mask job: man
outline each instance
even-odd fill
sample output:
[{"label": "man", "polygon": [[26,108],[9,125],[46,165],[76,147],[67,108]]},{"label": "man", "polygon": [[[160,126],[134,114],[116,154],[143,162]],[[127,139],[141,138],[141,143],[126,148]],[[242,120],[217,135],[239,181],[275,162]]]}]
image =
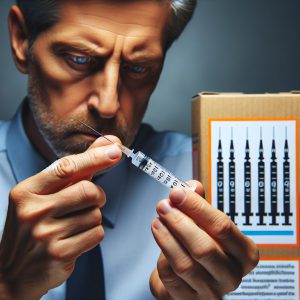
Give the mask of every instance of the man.
[{"label": "man", "polygon": [[[28,96],[13,120],[0,125],[1,213],[6,220],[0,247],[0,299],[38,299],[45,295],[43,299],[118,299],[145,300],[154,298],[161,299],[217,299],[238,287],[242,277],[256,266],[258,259],[257,248],[251,240],[244,236],[224,214],[213,208],[205,201],[203,188],[199,182],[191,181],[196,187],[195,192],[179,188],[168,191],[121,159],[120,143],[143,151],[187,180],[191,172],[190,139],[178,133],[158,133],[148,126],[140,124],[152,92],[157,84],[167,49],[178,36],[192,15],[196,1],[150,0],[109,1],[105,0],[43,0],[21,0],[10,9],[9,20],[12,53],[18,70],[29,75]],[[85,123],[108,136],[114,143],[98,137],[80,122]],[[91,270],[102,274],[99,242],[103,259],[105,291],[98,278]],[[95,253],[94,260],[86,259],[80,264],[82,257],[91,257],[90,253]],[[78,286],[88,279],[89,284],[77,290]],[[100,294],[95,294],[100,285]]]}]

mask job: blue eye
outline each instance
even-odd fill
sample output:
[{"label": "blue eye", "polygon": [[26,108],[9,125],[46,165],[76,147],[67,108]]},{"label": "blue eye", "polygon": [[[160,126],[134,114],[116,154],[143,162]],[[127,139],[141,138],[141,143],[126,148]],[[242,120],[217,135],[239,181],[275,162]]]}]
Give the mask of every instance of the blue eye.
[{"label": "blue eye", "polygon": [[132,65],[131,67],[131,71],[137,73],[141,73],[145,72],[145,68],[139,65]]},{"label": "blue eye", "polygon": [[144,67],[140,65],[134,64],[124,64],[123,67],[127,72],[131,72],[133,73],[140,74],[145,73],[146,70],[145,67]]},{"label": "blue eye", "polygon": [[69,55],[70,59],[75,63],[82,65],[86,64],[91,62],[91,58],[90,57],[80,56]]}]

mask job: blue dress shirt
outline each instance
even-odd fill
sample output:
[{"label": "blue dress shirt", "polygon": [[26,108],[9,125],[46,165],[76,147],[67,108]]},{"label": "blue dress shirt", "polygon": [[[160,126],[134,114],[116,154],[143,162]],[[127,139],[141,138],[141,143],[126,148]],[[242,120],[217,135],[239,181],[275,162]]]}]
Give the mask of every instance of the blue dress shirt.
[{"label": "blue dress shirt", "polygon": [[[149,278],[156,265],[160,250],[153,238],[150,227],[151,221],[157,216],[156,205],[161,199],[168,197],[169,190],[132,165],[127,159],[123,159],[119,164],[107,172],[94,178],[94,182],[103,188],[107,196],[107,203],[102,210],[105,233],[105,237],[101,244],[104,267],[106,300],[144,300],[153,299],[149,286]],[[21,107],[12,120],[0,123],[0,238],[3,231],[8,205],[8,195],[11,188],[21,181],[43,170],[48,164],[32,145],[23,129]],[[132,148],[143,152],[170,170],[183,180],[188,180],[192,178],[192,167],[191,138],[185,135],[173,132],[156,132],[149,126],[143,123]],[[41,299],[45,300],[63,300],[65,296],[65,283],[57,288],[50,291]]]}]

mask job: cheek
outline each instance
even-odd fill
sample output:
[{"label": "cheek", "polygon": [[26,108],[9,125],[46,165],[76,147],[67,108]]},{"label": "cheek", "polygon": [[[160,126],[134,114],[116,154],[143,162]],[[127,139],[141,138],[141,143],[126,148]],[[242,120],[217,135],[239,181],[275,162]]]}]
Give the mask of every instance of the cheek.
[{"label": "cheek", "polygon": [[43,99],[47,99],[52,110],[56,112],[58,116],[68,114],[77,110],[82,110],[82,106],[87,100],[91,92],[91,84],[88,78],[83,80],[71,80],[70,76],[65,76],[62,71],[57,68],[54,64],[47,64],[49,65],[35,63],[33,67],[35,69],[31,72],[35,78],[34,82],[37,86]]},{"label": "cheek", "polygon": [[53,88],[50,92],[55,100],[54,106],[63,108],[64,113],[71,113],[82,112],[83,110],[87,110],[87,105],[89,97],[92,93],[92,89],[90,83],[88,79],[82,81],[73,83],[61,83],[59,89]]}]

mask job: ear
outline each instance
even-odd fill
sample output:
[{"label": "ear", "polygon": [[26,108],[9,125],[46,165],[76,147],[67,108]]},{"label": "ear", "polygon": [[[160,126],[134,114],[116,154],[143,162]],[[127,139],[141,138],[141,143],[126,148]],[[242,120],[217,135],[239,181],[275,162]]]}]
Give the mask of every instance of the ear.
[{"label": "ear", "polygon": [[28,33],[23,13],[18,6],[15,5],[11,7],[8,18],[8,24],[10,35],[10,42],[12,53],[17,69],[24,74],[28,74],[29,52],[29,42]]}]

